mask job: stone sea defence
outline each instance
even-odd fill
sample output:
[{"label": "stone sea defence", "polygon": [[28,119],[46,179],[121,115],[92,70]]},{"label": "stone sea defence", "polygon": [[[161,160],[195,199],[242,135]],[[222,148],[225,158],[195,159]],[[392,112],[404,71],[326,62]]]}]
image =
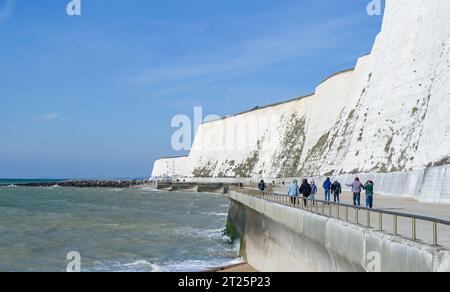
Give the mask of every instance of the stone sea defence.
[{"label": "stone sea defence", "polygon": [[444,248],[428,245],[360,226],[299,209],[293,208],[234,191],[228,193],[231,203],[227,227],[229,234],[234,238],[241,238],[241,254],[247,261],[251,265],[259,271],[275,272],[282,271],[320,271],[353,271],[360,272],[371,270],[386,272],[417,272],[450,271],[450,251]]},{"label": "stone sea defence", "polygon": [[92,188],[125,188],[141,186],[146,185],[149,181],[135,180],[70,180],[66,181],[51,182],[39,183],[16,184],[16,186],[29,187],[52,187],[56,186],[61,187],[69,187]]},{"label": "stone sea defence", "polygon": [[228,192],[229,184],[219,183],[205,183],[173,182],[149,182],[151,187],[157,190],[161,190],[179,192],[199,192],[220,193],[224,193]]},{"label": "stone sea defence", "polygon": [[[410,182],[406,190],[412,189],[414,197],[423,187],[431,187],[432,191],[420,193],[420,199],[445,202],[450,200],[450,194],[443,192],[442,181],[450,180],[448,169],[450,161],[450,0],[409,0],[387,0],[382,29],[376,39],[372,50],[369,54],[358,59],[355,68],[336,73],[319,84],[313,94],[284,102],[259,108],[219,120],[205,123],[199,127],[192,149],[188,157],[160,159],[156,162],[153,171],[153,176],[177,176],[193,178],[263,178],[270,180],[279,178],[302,177],[339,176],[362,174],[376,174],[393,184],[391,188],[395,189],[395,182],[403,183],[406,176]],[[390,194],[405,195],[395,190]]]}]

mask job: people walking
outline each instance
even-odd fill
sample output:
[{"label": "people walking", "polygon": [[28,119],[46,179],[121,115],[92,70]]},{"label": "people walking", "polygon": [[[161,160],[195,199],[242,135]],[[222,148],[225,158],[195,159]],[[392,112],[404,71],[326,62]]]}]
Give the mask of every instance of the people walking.
[{"label": "people walking", "polygon": [[364,188],[366,192],[366,207],[372,209],[373,207],[374,186],[374,182],[372,180],[368,180],[364,186]]},{"label": "people walking", "polygon": [[353,198],[353,202],[354,206],[361,206],[361,192],[364,187],[362,183],[360,181],[358,177],[356,177],[354,182],[351,184],[345,184],[348,186],[352,188]]},{"label": "people walking", "polygon": [[291,204],[296,205],[296,201],[298,196],[299,196],[300,192],[298,185],[298,181],[296,180],[294,180],[291,185],[288,192],[288,196],[292,197],[291,198]]},{"label": "people walking", "polygon": [[323,185],[324,190],[325,194],[325,200],[326,204],[329,204],[330,202],[330,195],[332,183],[329,177],[325,180],[325,181]]},{"label": "people walking", "polygon": [[333,184],[331,190],[331,191],[334,196],[334,203],[340,203],[340,196],[342,192],[342,188],[340,183],[339,183],[337,179]]},{"label": "people walking", "polygon": [[312,191],[312,188],[310,184],[308,183],[307,179],[304,179],[302,184],[299,190],[300,192],[301,195],[302,193],[304,200],[303,199],[305,208],[307,205],[307,200],[310,196]]},{"label": "people walking", "polygon": [[312,180],[311,183],[311,194],[310,199],[311,199],[313,204],[315,204],[315,195],[317,194],[318,190],[317,185],[316,185],[314,180]]},{"label": "people walking", "polygon": [[259,190],[263,192],[264,192],[266,188],[266,184],[265,184],[264,180],[261,180],[259,184],[258,185]]}]

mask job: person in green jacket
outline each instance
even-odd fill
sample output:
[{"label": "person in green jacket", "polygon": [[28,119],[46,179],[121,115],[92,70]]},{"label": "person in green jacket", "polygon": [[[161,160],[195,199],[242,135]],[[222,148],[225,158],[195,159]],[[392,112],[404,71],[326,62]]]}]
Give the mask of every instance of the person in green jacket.
[{"label": "person in green jacket", "polygon": [[372,209],[373,207],[374,186],[374,185],[373,181],[369,180],[368,180],[366,184],[365,183],[364,188],[366,192],[366,207]]}]

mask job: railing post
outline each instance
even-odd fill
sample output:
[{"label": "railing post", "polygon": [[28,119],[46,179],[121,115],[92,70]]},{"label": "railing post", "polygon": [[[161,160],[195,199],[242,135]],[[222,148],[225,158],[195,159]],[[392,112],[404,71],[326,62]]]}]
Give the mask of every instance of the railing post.
[{"label": "railing post", "polygon": [[337,207],[337,213],[336,211],[337,215],[337,219],[340,219],[340,206],[339,205],[335,206]]},{"label": "railing post", "polygon": [[367,210],[367,225],[370,230],[371,227],[371,215],[369,210]]},{"label": "railing post", "polygon": [[322,215],[325,215],[325,205],[322,201]]},{"label": "railing post", "polygon": [[393,231],[394,235],[396,235],[397,237],[398,233],[398,216],[396,215],[394,215],[393,222]]},{"label": "railing post", "polygon": [[347,205],[345,209],[346,222],[350,221],[349,220],[349,208]]},{"label": "railing post", "polygon": [[329,207],[329,217],[332,217],[332,205],[330,202]]},{"label": "railing post", "polygon": [[383,231],[383,214],[381,211],[379,214],[379,231]]},{"label": "railing post", "polygon": [[359,208],[355,208],[355,220],[357,225],[359,225]]},{"label": "railing post", "polygon": [[434,246],[438,246],[438,233],[437,235],[438,231],[437,222],[434,221],[433,224],[433,244]]},{"label": "railing post", "polygon": [[416,225],[416,218],[413,218],[412,221],[412,240],[415,241],[417,240]]}]

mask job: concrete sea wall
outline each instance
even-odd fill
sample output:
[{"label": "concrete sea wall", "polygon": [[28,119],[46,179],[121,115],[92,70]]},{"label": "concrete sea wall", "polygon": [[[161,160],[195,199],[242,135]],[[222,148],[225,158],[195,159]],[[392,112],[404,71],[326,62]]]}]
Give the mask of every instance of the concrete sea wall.
[{"label": "concrete sea wall", "polygon": [[292,208],[236,192],[230,192],[229,196],[231,203],[229,213],[229,223],[228,229],[240,236],[241,242],[241,253],[252,266],[261,271],[304,271],[308,272],[319,271],[365,271],[373,269],[384,272],[415,272],[450,271],[450,251],[379,232],[335,219],[322,216],[298,209]]}]

